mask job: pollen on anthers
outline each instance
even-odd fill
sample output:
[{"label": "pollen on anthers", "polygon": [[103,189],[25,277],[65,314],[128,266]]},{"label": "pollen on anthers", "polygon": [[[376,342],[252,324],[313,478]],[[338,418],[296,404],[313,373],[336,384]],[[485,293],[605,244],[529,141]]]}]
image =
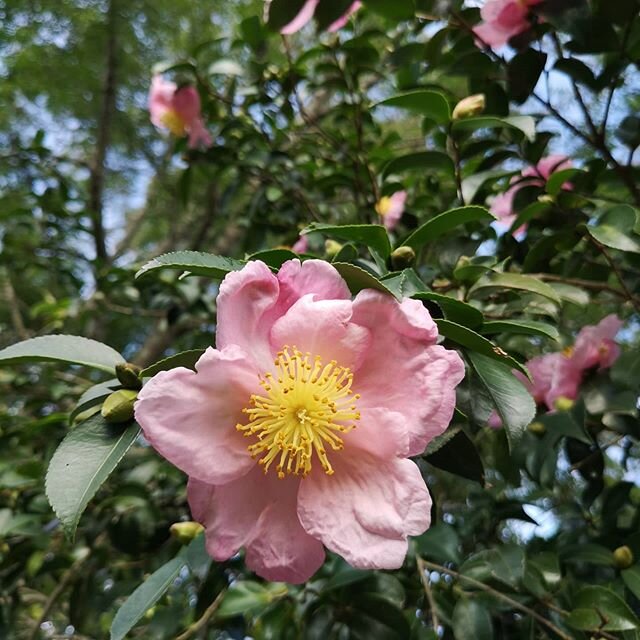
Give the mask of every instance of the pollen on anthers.
[{"label": "pollen on anthers", "polygon": [[248,418],[247,424],[237,424],[236,429],[246,437],[256,437],[257,441],[248,447],[249,452],[267,472],[273,464],[280,479],[289,474],[308,476],[316,458],[327,475],[332,475],[334,471],[328,457],[328,451],[340,451],[344,446],[342,435],[354,429],[361,416],[355,403],[361,396],[352,390],[353,375],[349,368],[340,366],[334,359],[325,365],[320,356],[300,352],[295,346],[285,346],[276,354],[274,373],[268,372],[260,377],[260,384],[264,390],[264,395],[251,395],[249,406],[243,409]]}]

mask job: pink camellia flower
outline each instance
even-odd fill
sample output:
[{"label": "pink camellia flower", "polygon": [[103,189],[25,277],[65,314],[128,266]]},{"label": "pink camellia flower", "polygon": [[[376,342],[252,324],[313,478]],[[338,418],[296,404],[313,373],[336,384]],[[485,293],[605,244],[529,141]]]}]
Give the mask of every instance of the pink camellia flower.
[{"label": "pink camellia flower", "polygon": [[200,145],[208,146],[212,145],[212,140],[204,125],[201,116],[201,106],[199,94],[193,86],[183,86],[178,88],[176,84],[165,80],[159,75],[155,75],[152,80],[149,96],[149,110],[152,123],[157,127],[167,129],[175,136],[180,137],[189,136],[188,144],[190,148],[196,148]]},{"label": "pink camellia flower", "polygon": [[[279,31],[286,35],[294,33],[303,28],[312,18],[321,0],[307,0],[297,15]],[[328,26],[327,30],[331,32],[336,31],[345,26],[350,16],[358,10],[362,5],[361,0],[355,0],[350,6],[344,14]]]},{"label": "pink camellia flower", "polygon": [[[535,167],[527,167],[522,171],[520,176],[514,176],[511,180],[511,187],[505,192],[495,197],[491,204],[490,211],[498,218],[500,227],[510,229],[518,215],[514,210],[514,198],[519,190],[527,186],[543,186],[554,172],[573,167],[572,161],[565,156],[554,154],[541,159]],[[513,236],[520,240],[524,235],[528,225],[525,223],[513,231]],[[565,182],[561,187],[567,191],[574,187],[570,182]]]},{"label": "pink camellia flower", "polygon": [[220,562],[246,548],[246,565],[265,579],[298,583],[306,580],[324,563],[324,547],[338,553],[356,568],[400,568],[408,549],[407,536],[421,534],[430,524],[431,499],[419,469],[408,457],[420,454],[431,439],[444,431],[453,414],[456,386],[465,374],[460,355],[437,344],[437,327],[421,303],[408,299],[401,301],[373,290],[363,290],[352,300],[345,282],[331,264],[317,260],[290,260],[274,275],[265,264],[257,260],[228,275],[221,284],[217,304],[217,348],[209,348],[196,364],[196,372],[182,367],[159,373],[143,387],[135,407],[136,418],[153,448],[189,475],[188,496],[193,516],[205,526],[207,551]]},{"label": "pink camellia flower", "polygon": [[577,398],[582,377],[582,372],[571,359],[571,349],[560,352],[556,352],[535,357],[527,362],[527,366],[532,378],[532,383],[518,373],[517,375],[529,390],[537,404],[545,403],[550,411],[556,410],[558,400],[562,398],[573,401]]},{"label": "pink camellia flower", "polygon": [[407,192],[403,190],[394,193],[390,196],[384,196],[376,203],[375,207],[376,211],[381,218],[384,225],[389,231],[394,229],[404,213],[407,196]]},{"label": "pink camellia flower", "polygon": [[582,370],[586,370],[597,366],[601,369],[610,368],[620,355],[620,348],[615,342],[615,336],[624,324],[614,313],[607,316],[595,326],[586,326],[580,330],[576,338],[571,357],[574,366]]},{"label": "pink camellia flower", "polygon": [[305,235],[300,235],[298,239],[291,248],[295,253],[302,254],[308,252],[308,237]]},{"label": "pink camellia flower", "polygon": [[531,25],[530,18],[530,8],[544,0],[487,0],[481,9],[481,16],[484,21],[474,28],[474,32],[478,39],[477,44],[481,46],[488,45],[492,47],[499,47],[507,43],[512,37],[529,29]]}]

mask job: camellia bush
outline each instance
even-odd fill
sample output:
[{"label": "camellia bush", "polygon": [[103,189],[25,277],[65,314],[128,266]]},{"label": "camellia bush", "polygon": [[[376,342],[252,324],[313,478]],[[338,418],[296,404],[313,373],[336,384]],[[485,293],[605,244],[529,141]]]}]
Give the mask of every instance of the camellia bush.
[{"label": "camellia bush", "polygon": [[636,0],[269,0],[127,3],[121,0],[0,1],[5,108],[0,116],[0,247],[0,637],[14,640],[50,638],[435,640],[640,638],[640,172],[635,155],[640,142],[640,3]]}]

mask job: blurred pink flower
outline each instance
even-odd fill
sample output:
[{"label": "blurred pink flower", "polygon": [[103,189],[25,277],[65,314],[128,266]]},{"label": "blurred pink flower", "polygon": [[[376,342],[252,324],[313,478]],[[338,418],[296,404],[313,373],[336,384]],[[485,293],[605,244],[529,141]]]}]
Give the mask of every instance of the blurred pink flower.
[{"label": "blurred pink flower", "polygon": [[517,375],[529,390],[537,404],[545,404],[551,412],[556,409],[556,401],[560,398],[566,398],[573,401],[577,398],[582,377],[582,371],[574,365],[568,352],[564,351],[547,354],[535,357],[526,363],[532,378],[532,383],[527,380],[521,374]]},{"label": "blurred pink flower", "polygon": [[474,28],[474,32],[478,39],[477,44],[481,47],[485,44],[493,47],[499,47],[507,43],[512,37],[529,29],[530,25],[529,15],[531,7],[542,2],[544,0],[487,0],[481,9],[482,22]]},{"label": "blurred pink flower", "polygon": [[[510,180],[511,187],[505,192],[495,197],[491,203],[490,210],[499,219],[500,227],[510,229],[518,215],[514,210],[514,198],[519,190],[527,186],[544,186],[545,183],[554,172],[570,168],[573,166],[572,160],[565,156],[554,154],[541,159],[535,167],[526,167],[519,176],[515,176]],[[520,240],[524,235],[528,225],[525,223],[513,231],[513,236]],[[574,188],[570,182],[565,182],[561,187],[566,190]]]},{"label": "blurred pink flower", "polygon": [[291,248],[295,253],[302,254],[308,252],[308,239],[307,235],[300,235],[298,239]]},{"label": "blurred pink flower", "polygon": [[149,108],[151,120],[154,125],[168,130],[177,137],[183,137],[189,135],[188,146],[193,149],[201,145],[208,146],[212,145],[212,140],[204,125],[201,116],[201,106],[199,94],[193,86],[183,86],[178,88],[176,84],[165,80],[159,75],[155,75],[152,80],[149,96]]},{"label": "blurred pink flower", "polygon": [[586,326],[580,330],[576,338],[571,359],[575,366],[582,370],[586,370],[597,366],[601,369],[609,368],[616,361],[620,354],[620,348],[615,342],[615,337],[624,323],[614,314],[607,316],[595,326]]},{"label": "blurred pink flower", "polygon": [[457,353],[436,344],[438,329],[422,303],[408,299],[400,301],[374,290],[362,290],[353,300],[345,282],[332,265],[320,260],[290,260],[274,275],[265,264],[256,260],[226,277],[221,285],[217,303],[217,349],[209,348],[196,364],[196,372],[182,367],[159,373],[145,385],[135,406],[136,417],[150,443],[158,452],[189,475],[188,496],[194,518],[205,526],[208,553],[223,562],[245,547],[247,566],[264,578],[298,583],[306,580],[323,564],[325,546],[359,568],[395,569],[402,565],[408,548],[407,536],[420,534],[429,527],[431,499],[419,469],[408,457],[421,454],[429,441],[447,428],[455,406],[455,388],[464,376],[464,364]]},{"label": "blurred pink flower", "polygon": [[384,225],[389,231],[394,229],[404,213],[407,196],[407,192],[403,190],[394,193],[390,196],[384,196],[377,202],[375,207],[376,211],[381,218]]},{"label": "blurred pink flower", "polygon": [[[296,32],[303,28],[312,18],[321,0],[307,0],[297,15],[279,31],[283,34],[291,34]],[[357,11],[362,5],[361,0],[357,0],[350,5],[345,13],[331,24],[328,26],[328,31],[333,32],[338,30],[346,24],[351,15]]]}]

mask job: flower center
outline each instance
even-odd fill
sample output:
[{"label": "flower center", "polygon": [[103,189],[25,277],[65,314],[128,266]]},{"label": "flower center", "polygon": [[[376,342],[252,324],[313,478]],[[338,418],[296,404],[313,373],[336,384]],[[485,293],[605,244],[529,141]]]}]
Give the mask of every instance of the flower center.
[{"label": "flower center", "polygon": [[387,196],[383,196],[377,203],[375,206],[376,211],[379,215],[383,217],[388,214],[391,207],[391,198]]},{"label": "flower center", "polygon": [[186,131],[186,127],[185,122],[174,109],[168,109],[160,118],[160,120],[165,127],[176,137],[181,137],[185,135]]},{"label": "flower center", "polygon": [[256,436],[258,441],[247,448],[253,458],[261,457],[258,461],[266,473],[274,462],[278,477],[282,479],[288,474],[307,476],[312,468],[312,459],[314,453],[327,475],[335,473],[327,457],[327,450],[339,451],[344,447],[341,435],[354,429],[361,415],[353,401],[361,398],[351,390],[353,375],[348,367],[340,367],[334,359],[325,365],[319,356],[312,357],[310,353],[303,354],[295,347],[284,346],[275,359],[275,373],[266,373],[259,378],[266,395],[251,395],[249,407],[242,410],[248,417],[248,424],[236,424],[236,429],[246,437]]},{"label": "flower center", "polygon": [[566,358],[572,358],[572,357],[574,353],[574,347],[570,346],[566,347],[562,350],[562,355]]}]

